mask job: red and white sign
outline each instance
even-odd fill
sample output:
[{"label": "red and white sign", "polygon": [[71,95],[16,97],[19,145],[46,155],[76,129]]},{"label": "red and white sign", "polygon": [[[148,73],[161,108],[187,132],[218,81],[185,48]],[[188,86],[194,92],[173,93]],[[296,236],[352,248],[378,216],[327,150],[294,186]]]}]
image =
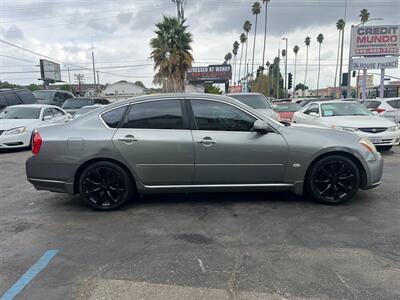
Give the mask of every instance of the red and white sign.
[{"label": "red and white sign", "polygon": [[360,26],[352,28],[351,53],[351,57],[364,56],[379,56],[396,55],[400,55],[400,25],[389,25],[385,26]]}]

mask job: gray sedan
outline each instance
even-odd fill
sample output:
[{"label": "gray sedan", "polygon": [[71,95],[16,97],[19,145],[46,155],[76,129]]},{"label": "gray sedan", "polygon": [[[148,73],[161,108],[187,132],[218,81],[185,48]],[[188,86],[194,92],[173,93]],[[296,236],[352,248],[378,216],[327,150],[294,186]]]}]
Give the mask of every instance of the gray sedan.
[{"label": "gray sedan", "polygon": [[135,194],[176,192],[225,191],[251,191],[290,190],[297,194],[308,193],[316,200],[326,203],[339,203],[349,199],[360,189],[369,189],[379,185],[382,177],[383,161],[372,143],[351,133],[336,130],[311,127],[285,126],[268,118],[246,105],[229,97],[195,94],[169,94],[145,96],[116,103],[89,113],[66,124],[50,126],[38,129],[33,135],[32,148],[33,155],[26,163],[27,178],[37,189],[78,194],[88,205],[101,210],[111,210],[119,207],[125,203]]}]

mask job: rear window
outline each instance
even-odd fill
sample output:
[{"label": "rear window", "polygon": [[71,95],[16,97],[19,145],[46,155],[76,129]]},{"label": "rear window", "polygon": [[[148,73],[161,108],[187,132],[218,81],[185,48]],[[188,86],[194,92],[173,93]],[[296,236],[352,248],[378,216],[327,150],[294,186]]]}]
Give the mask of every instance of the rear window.
[{"label": "rear window", "polygon": [[15,93],[11,92],[7,93],[4,94],[4,95],[6,99],[6,101],[8,105],[9,106],[21,104],[20,100],[19,99],[16,95]]},{"label": "rear window", "polygon": [[232,95],[229,95],[230,97],[235,99],[249,106],[254,109],[272,109],[272,108],[269,102],[264,96],[260,95],[251,95],[236,94]]},{"label": "rear window", "polygon": [[378,101],[366,101],[362,104],[364,104],[364,106],[370,109],[375,109],[379,107],[381,103]]},{"label": "rear window", "polygon": [[108,127],[113,128],[117,128],[121,121],[124,116],[128,106],[124,106],[124,107],[117,108],[115,109],[102,114],[101,116],[102,120],[106,123]]},{"label": "rear window", "polygon": [[53,91],[46,91],[41,90],[37,91],[34,91],[33,94],[35,98],[40,102],[38,103],[43,102],[43,104],[46,100],[48,102],[53,100],[55,92]]},{"label": "rear window", "polygon": [[32,92],[23,90],[25,91],[18,91],[17,94],[24,104],[32,104],[37,103],[37,101]]},{"label": "rear window", "polygon": [[62,108],[67,109],[72,109],[81,108],[85,106],[89,106],[92,105],[92,100],[88,98],[73,98],[68,100],[63,104]]},{"label": "rear window", "polygon": [[398,109],[400,109],[400,100],[391,100],[386,102],[392,107]]}]

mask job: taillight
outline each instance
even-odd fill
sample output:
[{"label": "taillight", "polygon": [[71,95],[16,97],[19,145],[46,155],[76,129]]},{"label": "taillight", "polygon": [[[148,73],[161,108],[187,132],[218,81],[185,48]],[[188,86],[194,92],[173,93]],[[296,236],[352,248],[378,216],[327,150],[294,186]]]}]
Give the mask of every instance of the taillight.
[{"label": "taillight", "polygon": [[385,109],[377,108],[378,109],[374,109],[372,110],[378,113],[386,112],[385,111]]},{"label": "taillight", "polygon": [[40,135],[36,130],[33,135],[32,142],[32,153],[35,155],[39,154],[42,143],[42,139]]}]

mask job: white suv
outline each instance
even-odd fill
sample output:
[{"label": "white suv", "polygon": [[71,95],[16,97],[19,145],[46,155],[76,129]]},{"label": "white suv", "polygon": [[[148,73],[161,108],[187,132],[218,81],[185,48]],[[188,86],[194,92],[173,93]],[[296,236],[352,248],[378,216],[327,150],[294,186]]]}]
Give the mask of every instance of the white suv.
[{"label": "white suv", "polygon": [[374,111],[375,111],[380,114],[384,113],[384,112],[396,110],[400,109],[400,98],[386,98],[382,100],[378,99],[368,100],[363,103],[369,110]]}]

